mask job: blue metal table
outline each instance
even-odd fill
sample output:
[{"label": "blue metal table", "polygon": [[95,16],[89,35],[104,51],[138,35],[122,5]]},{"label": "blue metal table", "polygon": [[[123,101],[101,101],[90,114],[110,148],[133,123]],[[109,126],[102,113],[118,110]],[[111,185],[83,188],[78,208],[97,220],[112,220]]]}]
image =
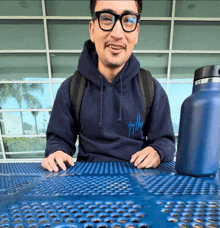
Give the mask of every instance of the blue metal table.
[{"label": "blue metal table", "polygon": [[156,228],[163,227],[175,228],[180,227],[184,228],[193,227],[198,228],[203,227],[207,227],[211,228],[220,227],[220,187],[219,180],[215,177],[193,177],[181,175],[175,172],[174,166],[174,162],[164,163],[160,165],[157,169],[136,169],[132,164],[124,162],[110,162],[108,163],[75,163],[75,167],[70,167],[65,171],[60,171],[57,173],[50,173],[43,169],[39,163],[14,163],[0,164],[0,227],[9,228],[13,227],[22,228],[44,228],[113,228]]}]

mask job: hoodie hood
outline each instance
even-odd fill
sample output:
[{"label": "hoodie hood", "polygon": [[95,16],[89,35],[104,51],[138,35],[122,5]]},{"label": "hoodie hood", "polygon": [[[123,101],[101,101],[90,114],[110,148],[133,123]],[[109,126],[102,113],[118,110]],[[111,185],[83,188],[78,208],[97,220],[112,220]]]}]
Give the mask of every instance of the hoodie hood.
[{"label": "hoodie hood", "polygon": [[119,109],[119,113],[117,118],[117,122],[120,123],[122,122],[122,104],[123,90],[137,74],[140,69],[140,65],[139,63],[133,54],[131,56],[122,69],[114,79],[112,83],[110,83],[106,80],[104,78],[100,73],[98,70],[98,56],[95,49],[95,45],[90,41],[92,40],[87,40],[84,45],[84,49],[79,60],[79,64],[78,69],[79,71],[84,77],[97,86],[100,87],[100,120],[98,125],[101,129],[103,126],[103,99],[104,87],[110,85],[119,88],[120,94],[119,102],[120,100]]},{"label": "hoodie hood", "polygon": [[[101,81],[100,78],[100,73],[98,70],[98,56],[95,49],[95,45],[90,41],[92,40],[89,40],[85,42],[83,51],[81,54],[79,61],[78,69],[81,74],[90,81],[96,85],[100,87],[102,83],[105,85],[105,83],[109,83],[105,80]],[[130,82],[132,78],[136,76],[140,69],[140,65],[138,61],[134,55],[132,54],[129,59],[125,64],[121,71],[120,71],[111,84],[112,86],[120,84],[122,79],[122,81],[123,87],[127,87],[125,86]]]},{"label": "hoodie hood", "polygon": [[79,162],[97,162],[130,161],[132,155],[145,147],[150,146],[156,150],[160,155],[161,161],[169,161],[173,158],[174,148],[174,137],[170,113],[169,105],[166,93],[158,82],[154,78],[154,98],[147,124],[144,124],[145,116],[143,103],[143,99],[139,85],[137,75],[140,66],[133,54],[131,56],[121,71],[116,77],[114,81],[110,83],[101,76],[97,69],[98,57],[95,51],[95,48],[91,41],[87,41],[85,45],[79,61],[79,66],[78,70],[87,78],[79,113],[80,127],[73,112],[73,105],[71,101],[70,89],[73,76],[65,80],[58,90],[48,126],[47,133],[47,140],[46,157],[55,151],[60,150],[72,156],[76,150],[76,144],[77,134],[79,134],[79,146],[77,160]]}]

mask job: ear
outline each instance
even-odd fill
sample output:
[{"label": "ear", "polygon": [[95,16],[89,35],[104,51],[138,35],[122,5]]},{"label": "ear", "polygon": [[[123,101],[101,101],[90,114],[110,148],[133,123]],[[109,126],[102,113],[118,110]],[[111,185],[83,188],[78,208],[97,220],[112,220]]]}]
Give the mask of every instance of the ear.
[{"label": "ear", "polygon": [[90,38],[93,43],[94,41],[94,23],[95,22],[91,21],[89,23],[89,28]]}]

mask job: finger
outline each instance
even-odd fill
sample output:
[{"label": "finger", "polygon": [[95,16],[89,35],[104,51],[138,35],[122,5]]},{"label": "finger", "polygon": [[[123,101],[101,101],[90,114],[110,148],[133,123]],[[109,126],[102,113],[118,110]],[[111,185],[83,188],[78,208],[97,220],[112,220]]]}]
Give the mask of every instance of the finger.
[{"label": "finger", "polygon": [[145,167],[146,168],[155,168],[159,165],[160,161],[161,160],[157,157],[156,157],[148,163]]},{"label": "finger", "polygon": [[148,153],[148,154],[145,158],[141,163],[141,164],[138,165],[138,168],[150,168],[157,164],[158,164],[158,159],[160,159],[159,156],[156,151],[149,150]]},{"label": "finger", "polygon": [[53,171],[48,162],[47,158],[45,158],[42,163],[43,168],[51,172]]},{"label": "finger", "polygon": [[71,156],[67,155],[66,157],[66,161],[72,166],[74,166],[74,164],[73,160]]},{"label": "finger", "polygon": [[66,170],[66,167],[64,161],[66,160],[64,158],[59,156],[59,157],[56,158],[56,161],[59,166],[62,170]]},{"label": "finger", "polygon": [[157,168],[160,164],[161,163],[160,158],[159,158],[153,167],[153,168]]},{"label": "finger", "polygon": [[55,163],[54,158],[55,160],[54,156],[49,156],[48,161],[49,166],[52,168],[52,171],[57,172],[58,172],[58,168],[56,164]]},{"label": "finger", "polygon": [[139,154],[139,152],[137,152],[131,156],[131,158],[130,163],[136,162],[135,161],[137,158]]},{"label": "finger", "polygon": [[142,160],[142,161],[137,167],[138,169],[145,168],[146,168],[146,167],[151,161],[148,155],[147,158],[146,156],[144,160]]},{"label": "finger", "polygon": [[141,165],[142,162],[146,159],[147,159],[147,158],[149,154],[149,152],[147,151],[140,153],[135,162],[134,164],[137,168],[140,164]]},{"label": "finger", "polygon": [[158,157],[157,161],[153,167],[153,168],[157,168],[160,164],[161,162],[159,154]]}]

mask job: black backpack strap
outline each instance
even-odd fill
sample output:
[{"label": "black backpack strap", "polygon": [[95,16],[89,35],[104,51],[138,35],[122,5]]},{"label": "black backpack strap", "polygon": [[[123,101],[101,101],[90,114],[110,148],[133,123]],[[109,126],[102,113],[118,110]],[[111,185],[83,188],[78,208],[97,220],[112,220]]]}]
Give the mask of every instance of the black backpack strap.
[{"label": "black backpack strap", "polygon": [[141,68],[138,74],[138,81],[141,93],[143,100],[145,116],[144,121],[144,126],[146,125],[147,119],[148,116],[153,102],[154,96],[154,86],[153,77],[152,77],[150,72]]},{"label": "black backpack strap", "polygon": [[81,106],[82,98],[84,93],[85,83],[86,85],[86,80],[84,76],[78,71],[75,71],[74,76],[73,74],[72,79],[70,87],[70,94],[71,102],[73,106],[73,110],[75,115],[76,121],[77,119],[78,129],[80,125],[79,116]]}]

